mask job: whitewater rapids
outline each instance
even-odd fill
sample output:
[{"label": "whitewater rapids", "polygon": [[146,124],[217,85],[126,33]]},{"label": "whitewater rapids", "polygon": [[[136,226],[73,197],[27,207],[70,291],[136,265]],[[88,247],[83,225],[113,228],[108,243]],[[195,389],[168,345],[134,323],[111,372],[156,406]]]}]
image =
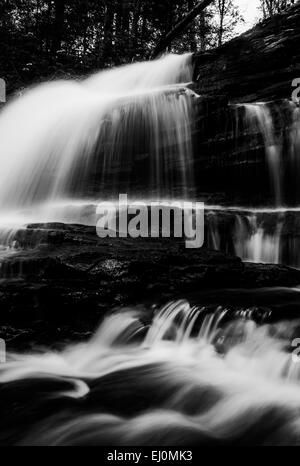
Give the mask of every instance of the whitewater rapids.
[{"label": "whitewater rapids", "polygon": [[232,320],[225,309],[218,308],[213,314],[200,307],[191,307],[187,301],[177,301],[155,311],[152,321],[142,310],[123,310],[107,317],[93,337],[87,342],[68,346],[60,351],[41,351],[34,354],[8,355],[7,363],[0,365],[0,403],[1,407],[0,444],[29,445],[170,445],[233,444],[300,444],[300,392],[299,388],[300,364],[291,355],[291,342],[297,333],[298,322],[258,326],[251,319],[251,312],[242,311]]}]

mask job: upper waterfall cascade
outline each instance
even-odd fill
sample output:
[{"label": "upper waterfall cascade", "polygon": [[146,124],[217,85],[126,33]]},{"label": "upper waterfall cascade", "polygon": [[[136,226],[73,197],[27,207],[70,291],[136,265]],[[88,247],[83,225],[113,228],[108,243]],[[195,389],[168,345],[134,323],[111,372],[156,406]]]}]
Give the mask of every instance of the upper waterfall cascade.
[{"label": "upper waterfall cascade", "polygon": [[[194,145],[193,133],[197,119],[195,102],[201,97],[192,90],[193,62],[191,54],[179,55],[168,55],[156,61],[139,63],[97,73],[81,81],[58,81],[39,85],[25,92],[23,96],[13,99],[0,114],[0,151],[2,158],[0,177],[0,206],[1,244],[15,246],[14,231],[27,223],[58,221],[96,225],[96,204],[100,199],[117,197],[122,191],[134,197],[168,199],[176,197],[187,200],[192,193],[201,191],[193,165],[204,155]],[[235,220],[225,232],[223,225],[224,207],[206,216],[207,244],[211,247],[235,254],[246,260],[300,265],[297,250],[300,243],[296,226],[296,213],[290,214],[289,193],[293,193],[292,206],[300,205],[300,191],[298,185],[300,142],[300,110],[298,104],[286,101],[283,109],[275,103],[253,103],[232,105],[236,140],[240,131],[245,134],[255,135],[265,148],[266,184],[270,186],[268,205],[275,210],[273,215],[251,213],[251,206],[234,210],[229,208],[230,215],[235,215]],[[291,225],[290,215],[294,216],[292,231],[288,231],[287,223]],[[285,210],[277,216],[276,209]]]},{"label": "upper waterfall cascade", "polygon": [[[132,160],[149,154],[149,186],[154,186],[154,192],[161,196],[171,194],[173,186],[173,177],[177,176],[179,185],[183,188],[180,196],[184,196],[184,189],[192,183],[191,148],[192,99],[196,95],[185,86],[192,81],[193,70],[191,55],[169,55],[157,61],[135,64],[97,73],[81,82],[61,81],[42,84],[28,91],[20,98],[15,99],[0,115],[0,152],[2,156],[2,166],[0,176],[0,209],[27,207],[43,202],[56,202],[66,198],[76,199],[86,197],[91,193],[96,199],[104,195],[102,191],[110,191],[110,194],[119,193],[119,174],[123,167],[129,181],[125,188],[130,189],[130,167]],[[17,134],[13,140],[11,134]]]}]

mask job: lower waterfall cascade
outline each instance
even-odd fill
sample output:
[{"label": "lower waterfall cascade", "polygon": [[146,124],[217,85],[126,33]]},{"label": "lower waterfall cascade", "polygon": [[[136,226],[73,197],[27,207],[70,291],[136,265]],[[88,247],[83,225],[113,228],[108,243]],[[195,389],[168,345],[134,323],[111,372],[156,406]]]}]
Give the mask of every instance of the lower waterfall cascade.
[{"label": "lower waterfall cascade", "polygon": [[[146,324],[137,309],[119,313],[108,317],[88,342],[70,346],[62,351],[20,355],[12,355],[8,364],[0,366],[1,402],[0,443],[7,441],[2,429],[4,423],[10,426],[10,436],[17,445],[51,446],[128,445],[234,445],[255,443],[260,445],[285,444],[299,444],[299,389],[300,365],[292,363],[291,354],[285,351],[285,341],[297,332],[297,322],[258,326],[251,320],[251,312],[244,312],[232,322],[227,320],[227,309],[217,308],[213,314],[204,308],[190,305],[187,301],[176,301],[156,310],[152,323]],[[26,407],[15,411],[13,424],[8,417],[7,409],[17,391],[22,389],[22,399]]]}]

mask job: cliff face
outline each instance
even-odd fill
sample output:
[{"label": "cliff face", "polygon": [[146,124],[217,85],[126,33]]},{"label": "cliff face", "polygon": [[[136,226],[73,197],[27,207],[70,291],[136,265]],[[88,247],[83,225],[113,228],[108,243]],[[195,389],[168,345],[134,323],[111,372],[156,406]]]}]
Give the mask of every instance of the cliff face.
[{"label": "cliff face", "polygon": [[[300,140],[299,123],[300,125],[299,110],[297,105],[285,99],[273,101],[260,105],[230,104],[225,96],[200,98],[198,104],[198,115],[194,137],[194,170],[197,195],[207,194],[207,203],[213,204],[218,203],[233,205],[248,205],[273,206],[277,202],[276,191],[282,191],[282,197],[281,201],[289,205],[298,205],[300,197],[297,178],[298,168],[297,155]],[[275,166],[277,158],[279,169]],[[274,184],[278,184],[278,188],[274,189]]]},{"label": "cliff face", "polygon": [[227,95],[232,102],[248,102],[260,100],[272,100],[280,98],[290,98],[292,91],[291,82],[300,76],[300,2],[283,13],[263,22],[256,27],[221,47],[208,52],[195,55],[195,79],[198,84],[198,93],[206,95]]},{"label": "cliff face", "polygon": [[[297,200],[292,198],[296,191],[290,161],[292,152],[291,141],[296,139],[295,126],[296,106],[288,102],[292,97],[292,93],[296,88],[292,86],[293,81],[300,77],[300,1],[285,12],[261,23],[251,30],[220,47],[208,52],[195,54],[195,90],[199,95],[197,129],[195,133],[194,160],[198,192],[208,192],[208,199],[232,202],[265,205],[274,203],[274,193],[272,193],[270,168],[266,153],[266,145],[276,144],[281,158],[282,182],[287,193],[284,203],[294,204]],[[265,109],[269,121],[261,121],[261,124],[247,124],[247,107],[235,105],[263,101],[268,102]]]}]

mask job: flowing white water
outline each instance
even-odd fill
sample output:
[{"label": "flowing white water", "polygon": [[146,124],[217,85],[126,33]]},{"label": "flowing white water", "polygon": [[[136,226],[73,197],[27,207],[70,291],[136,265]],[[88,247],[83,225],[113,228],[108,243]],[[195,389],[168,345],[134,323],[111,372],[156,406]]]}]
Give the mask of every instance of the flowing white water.
[{"label": "flowing white water", "polygon": [[[266,159],[271,186],[271,197],[267,200],[273,207],[254,209],[243,207],[229,207],[225,209],[214,207],[207,207],[211,212],[207,219],[208,243],[212,248],[235,254],[246,261],[268,263],[280,263],[300,268],[300,256],[299,252],[300,244],[300,225],[298,224],[300,199],[299,195],[300,151],[300,110],[298,105],[293,102],[286,101],[279,104],[273,103],[262,103],[240,104],[235,105],[237,126],[240,121],[240,114],[237,110],[243,109],[245,114],[242,114],[243,132],[253,136],[260,135],[265,146]],[[224,230],[222,224],[225,211],[234,219],[229,228]]]},{"label": "flowing white water", "polygon": [[191,167],[192,155],[191,145],[192,99],[197,97],[185,84],[191,82],[193,70],[191,54],[180,56],[170,55],[153,62],[146,62],[98,73],[81,82],[63,81],[44,84],[30,90],[7,106],[0,116],[0,146],[1,160],[0,183],[0,211],[31,206],[46,201],[58,201],[66,197],[79,198],[93,194],[94,199],[103,196],[103,184],[106,189],[105,194],[109,191],[119,194],[119,172],[125,171],[130,187],[130,177],[134,179],[134,174],[129,174],[134,160],[149,157],[149,185],[154,186],[158,195],[172,192],[176,169],[182,191],[193,184]]},{"label": "flowing white water", "polygon": [[281,168],[282,158],[282,141],[275,134],[274,122],[270,108],[267,103],[256,103],[252,104],[242,104],[246,112],[246,125],[253,130],[254,128],[262,134],[265,146],[266,153],[274,199],[277,206],[282,204],[282,172]]},{"label": "flowing white water", "polygon": [[244,207],[233,207],[223,208],[220,206],[207,206],[206,225],[207,239],[206,243],[210,248],[236,255],[247,261],[259,263],[264,263],[283,264],[295,267],[300,269],[300,231],[299,208],[252,209],[248,209]]},{"label": "flowing white water", "polygon": [[238,215],[236,219],[237,226],[235,240],[235,249],[237,255],[247,261],[256,262],[271,263],[278,264],[280,261],[280,239],[282,227],[282,223],[278,222],[276,225],[275,229],[272,233],[268,233],[263,226],[263,224],[259,225],[256,216],[248,216],[248,226],[241,216]]},{"label": "flowing white water", "polygon": [[[300,444],[300,393],[299,389],[300,365],[294,362],[288,349],[299,322],[258,326],[251,320],[251,311],[244,310],[232,321],[228,319],[228,310],[219,308],[212,314],[203,308],[190,306],[185,300],[168,304],[156,313],[151,324],[146,324],[143,312],[136,310],[118,313],[107,318],[92,339],[86,343],[70,346],[61,351],[22,355],[9,355],[9,361],[0,367],[0,379],[3,407],[15,401],[15,396],[22,393],[22,401],[14,411],[14,418],[10,420],[10,442],[28,445],[136,445],[140,444],[165,445],[185,445],[208,443],[254,443],[263,444],[284,442]],[[1,443],[6,440],[1,426],[7,422],[4,408],[0,428]],[[28,421],[29,427],[23,429]]]},{"label": "flowing white water", "polygon": [[[284,264],[299,267],[300,265],[300,257],[297,250],[299,245],[297,216],[298,212],[293,212],[280,210],[244,211],[242,209],[235,210],[230,208],[229,210],[209,211],[207,217],[207,223],[208,245],[214,249],[237,255],[245,261],[260,263]],[[224,219],[226,225],[224,228]]]}]

